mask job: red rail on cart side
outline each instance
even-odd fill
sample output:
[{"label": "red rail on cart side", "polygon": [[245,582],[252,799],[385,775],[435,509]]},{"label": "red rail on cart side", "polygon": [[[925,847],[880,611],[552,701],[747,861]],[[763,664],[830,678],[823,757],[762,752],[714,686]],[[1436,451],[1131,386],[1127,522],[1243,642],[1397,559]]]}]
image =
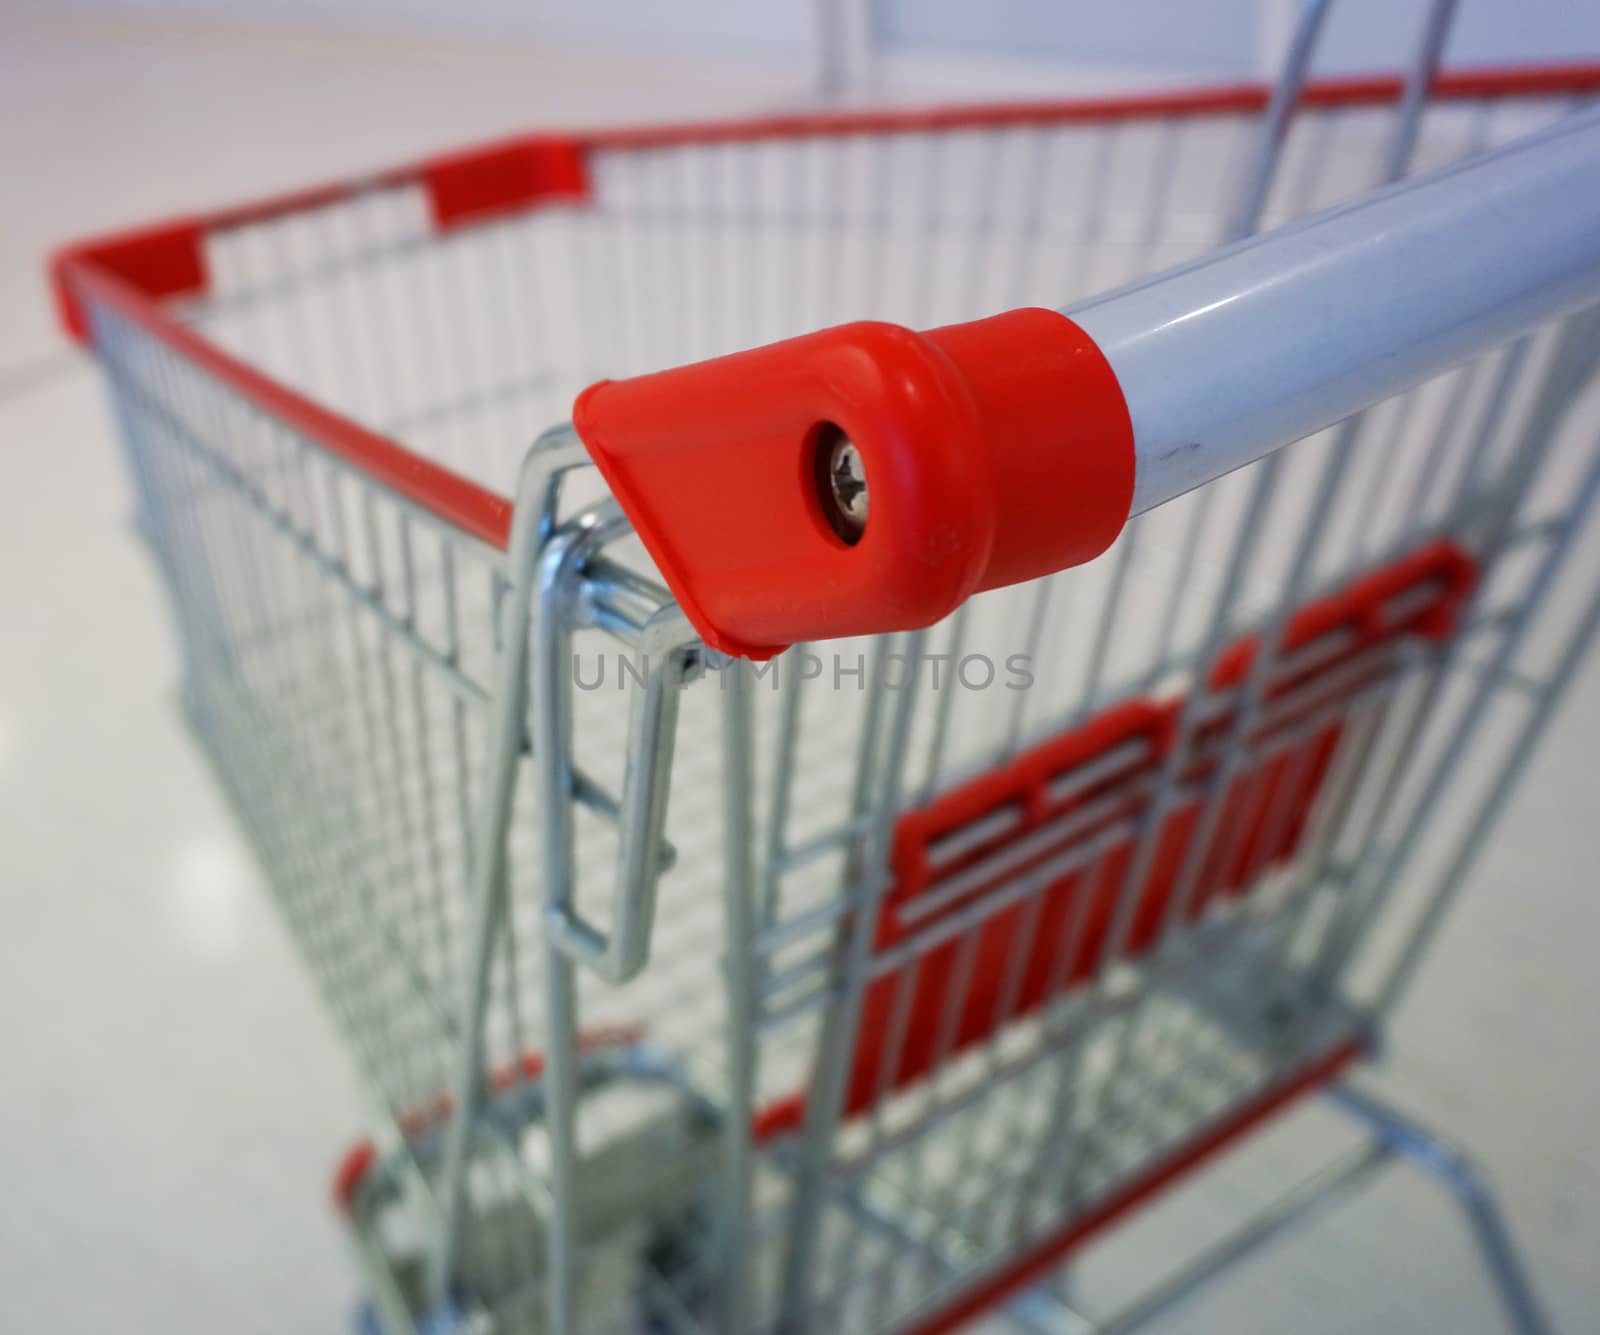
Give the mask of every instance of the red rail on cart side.
[{"label": "red rail on cart side", "polygon": [[[1263,85],[1243,85],[1128,96],[854,112],[825,112],[727,119],[719,122],[628,127],[525,135],[384,170],[68,244],[51,258],[50,268],[61,325],[74,340],[88,337],[81,296],[114,294],[119,314],[220,378],[243,397],[393,485],[404,478],[403,494],[486,541],[505,546],[509,502],[417,457],[401,445],[357,426],[220,352],[209,340],[162,316],[162,300],[203,295],[208,285],[203,243],[209,234],[333,204],[371,190],[415,186],[426,192],[434,225],[444,231],[550,203],[580,204],[592,194],[589,159],[594,152],[735,141],[1146,120],[1251,114],[1265,106],[1270,91]],[[1533,68],[1489,68],[1441,73],[1429,91],[1435,101],[1497,100],[1600,94],[1600,64],[1577,63]],[[1304,91],[1302,106],[1327,108],[1383,105],[1399,98],[1403,81],[1397,76],[1313,81]]]}]

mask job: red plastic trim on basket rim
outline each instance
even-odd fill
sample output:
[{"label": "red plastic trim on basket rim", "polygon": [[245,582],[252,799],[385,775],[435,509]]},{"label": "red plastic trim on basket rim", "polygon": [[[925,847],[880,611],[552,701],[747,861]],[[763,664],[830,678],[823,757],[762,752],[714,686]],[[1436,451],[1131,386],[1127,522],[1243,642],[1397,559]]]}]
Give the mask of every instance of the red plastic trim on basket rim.
[{"label": "red plastic trim on basket rim", "polygon": [[[58,253],[100,260],[109,248],[169,231],[208,232],[267,220],[339,202],[371,189],[420,185],[428,192],[434,219],[442,228],[515,211],[545,199],[583,200],[592,192],[586,157],[590,152],[772,139],[1180,118],[1262,111],[1271,97],[1269,84],[1242,83],[1151,93],[843,111],[814,111],[519,135],[391,167],[72,244]],[[1429,85],[1431,101],[1453,101],[1569,96],[1600,93],[1600,62],[1572,62],[1522,67],[1483,67],[1440,72]],[[1381,105],[1399,99],[1405,79],[1393,74],[1312,80],[1304,87],[1299,106],[1315,108]]]},{"label": "red plastic trim on basket rim", "polygon": [[197,331],[185,325],[120,278],[83,259],[71,257],[62,262],[64,280],[141,329],[280,422],[338,456],[450,524],[497,549],[504,549],[508,541],[513,507],[508,500],[420,456],[400,444],[327,409],[226,352]]},{"label": "red plastic trim on basket rim", "polygon": [[[717,122],[611,128],[513,138],[368,174],[73,243],[54,253],[49,266],[62,328],[78,342],[88,338],[78,293],[91,291],[127,319],[220,378],[243,397],[388,483],[416,503],[500,549],[509,536],[510,501],[418,457],[400,443],[360,427],[224,353],[205,337],[162,315],[162,299],[203,294],[208,284],[203,245],[205,236],[220,229],[269,220],[348,199],[370,189],[418,185],[427,191],[435,225],[442,230],[512,213],[547,200],[574,202],[589,197],[588,155],[595,151],[816,136],[1197,117],[1258,111],[1271,95],[1265,84],[1240,85],[1126,96],[857,112],[827,112],[735,118]],[[1572,96],[1600,93],[1600,62],[1442,72],[1432,83],[1429,96],[1437,101]],[[1398,98],[1404,82],[1396,75],[1314,81],[1306,86],[1300,105],[1314,107],[1380,105]]]},{"label": "red plastic trim on basket rim", "polygon": [[[914,1335],[944,1335],[1011,1294],[1036,1282],[1073,1252],[1135,1208],[1165,1191],[1260,1125],[1307,1094],[1336,1079],[1366,1053],[1365,1042],[1354,1035],[1341,1040],[1285,1078],[1267,1088],[1183,1144],[1089,1210],[913,1327]],[[341,1215],[352,1215],[356,1195],[378,1158],[374,1142],[364,1139],[352,1145],[336,1166],[331,1193]],[[584,1032],[579,1038],[580,1050],[638,1040],[639,1030],[621,1027]],[[795,1128],[765,1125],[760,1110],[752,1120],[751,1137],[758,1144]],[[524,1054],[524,1065],[531,1056],[537,1071],[542,1072],[543,1058],[536,1053]]]},{"label": "red plastic trim on basket rim", "polygon": [[238,205],[89,238],[67,245],[52,255],[49,268],[60,323],[69,336],[83,342],[88,332],[67,274],[81,262],[124,279],[143,296],[159,298],[200,295],[209,287],[203,244],[206,235],[336,204],[370,190],[420,186],[426,195],[431,223],[440,232],[517,213],[550,202],[581,202],[592,195],[587,144],[574,136],[531,134],[491,142],[460,151],[435,156],[370,175],[321,184]]},{"label": "red plastic trim on basket rim", "polygon": [[[601,129],[576,136],[586,147],[596,149],[637,149],[692,144],[809,137],[1181,118],[1250,113],[1264,110],[1272,94],[1270,84],[1240,83],[1152,93],[852,111],[801,112],[722,120]],[[1440,72],[1429,85],[1430,101],[1451,101],[1572,95],[1600,92],[1600,63],[1565,63],[1524,67],[1486,67]],[[1406,80],[1396,74],[1313,80],[1305,85],[1298,107],[1325,108],[1388,104],[1400,97]]]}]

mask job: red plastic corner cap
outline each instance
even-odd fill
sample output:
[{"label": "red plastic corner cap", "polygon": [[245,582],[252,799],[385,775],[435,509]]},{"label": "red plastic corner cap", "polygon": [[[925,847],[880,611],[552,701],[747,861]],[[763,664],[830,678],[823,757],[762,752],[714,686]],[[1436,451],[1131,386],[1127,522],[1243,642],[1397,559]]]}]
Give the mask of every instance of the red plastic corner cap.
[{"label": "red plastic corner cap", "polygon": [[[1135,449],[1128,411],[1109,365],[1085,333],[1056,311],[1027,309],[921,334],[882,322],[851,324],[694,365],[589,387],[574,405],[575,428],[682,606],[710,647],[741,656],[763,659],[798,641],[917,628],[942,618],[974,592],[1025,580],[1089,560],[1111,545],[1126,520],[1133,490]],[[857,447],[868,496],[865,525],[852,541],[829,514],[827,455],[841,433]]]},{"label": "red plastic corner cap", "polygon": [[88,323],[73,286],[72,270],[84,263],[123,282],[145,296],[158,299],[203,293],[209,281],[200,222],[185,218],[167,224],[131,230],[76,245],[56,253],[51,259],[50,272],[59,322],[66,333],[77,342],[86,342],[89,335]]}]

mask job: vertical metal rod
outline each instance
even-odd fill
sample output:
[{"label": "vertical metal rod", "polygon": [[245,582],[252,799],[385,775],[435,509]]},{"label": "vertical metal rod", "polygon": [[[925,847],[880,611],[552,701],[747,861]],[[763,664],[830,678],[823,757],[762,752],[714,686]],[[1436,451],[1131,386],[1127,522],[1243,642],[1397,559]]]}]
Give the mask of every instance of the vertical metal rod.
[{"label": "vertical metal rod", "polygon": [[782,693],[778,736],[772,765],[773,783],[761,871],[762,926],[769,929],[778,919],[782,884],[781,864],[787,849],[787,834],[796,765],[795,761],[804,681],[800,665],[808,650],[805,644],[793,647],[767,669],[777,674]]},{"label": "vertical metal rod", "polygon": [[[1318,967],[1318,981],[1325,987],[1357,950],[1366,931],[1379,916],[1377,910],[1430,820],[1487,715],[1496,687],[1544,593],[1576,531],[1570,521],[1546,554],[1493,657],[1480,674],[1477,694],[1463,711],[1426,788],[1384,858],[1346,891],[1339,922],[1332,930]],[[1476,535],[1473,546],[1485,568],[1495,567],[1523,500],[1538,473],[1575,394],[1588,380],[1600,356],[1595,339],[1600,316],[1592,312],[1571,318],[1564,328],[1539,390],[1534,418],[1524,427],[1524,442],[1497,488],[1497,507],[1487,531]],[[1597,459],[1569,514],[1576,517],[1592,502],[1600,466]],[[1452,641],[1441,673],[1448,670],[1461,650],[1461,640]],[[1482,598],[1481,586],[1472,606]]]},{"label": "vertical metal rod", "polygon": [[549,1175],[550,1195],[545,1255],[546,1267],[546,1328],[554,1335],[571,1335],[577,1327],[576,1250],[572,1235],[574,1195],[576,1188],[576,1085],[579,1056],[576,1036],[578,1021],[575,961],[547,934],[542,937],[547,1031],[542,1078],[545,1094],[545,1121],[549,1150]]},{"label": "vertical metal rod", "polygon": [[[1355,438],[1355,419],[1345,423],[1320,472],[1318,494],[1330,497],[1314,511],[1300,539],[1275,610],[1259,634],[1257,651],[1233,709],[1229,733],[1163,914],[1156,947],[1169,946],[1175,926],[1186,921],[1220,825],[1222,814],[1280,653],[1289,613],[1303,589],[1334,505],[1331,497],[1349,473],[1343,466]],[[1202,685],[1207,665],[1215,661],[1231,633],[1232,609],[1241,595],[1246,572],[1254,560],[1286,458],[1281,451],[1264,459],[1254,475],[1238,540],[1231,556],[1199,662]],[[1177,721],[1176,741],[1162,767],[1159,794],[1142,815],[1125,885],[1141,887],[1150,875],[1200,721],[1198,704],[1208,693],[1198,689],[1187,698]],[[1119,898],[1108,933],[1106,959],[1115,960],[1124,954],[1139,895],[1129,892]],[[1406,89],[1427,88],[1442,35],[1432,21]],[[1417,123],[1402,110],[1389,157],[1390,168],[1407,163],[1415,138]],[[1125,1049],[1135,1030],[1131,1024],[1124,1029],[1119,1048]],[[1452,1],[1435,0],[1434,20]]]},{"label": "vertical metal rod", "polygon": [[1314,809],[1315,826],[1310,837],[1302,840],[1296,856],[1301,870],[1290,882],[1269,936],[1281,958],[1289,959],[1301,943],[1302,933],[1326,887],[1328,868],[1341,841],[1367,847],[1388,810],[1436,702],[1445,673],[1436,655],[1421,667],[1424,675],[1406,709],[1392,722],[1388,715],[1407,671],[1403,669],[1378,699],[1370,724],[1363,726],[1357,742],[1339,745],[1341,769],[1324,781]]},{"label": "vertical metal rod", "polygon": [[875,31],[875,0],[814,0],[817,23],[817,55],[819,91],[825,100],[838,99],[863,83],[870,75]]},{"label": "vertical metal rod", "polygon": [[[1052,1111],[1050,1120],[1059,1130],[1054,1137],[1041,1139],[1029,1178],[1034,1184],[1035,1197],[1074,1168],[1070,1155],[1083,1155],[1082,1135],[1073,1118],[1073,1096],[1078,1087],[1077,1076],[1088,1045],[1092,1026],[1078,1023],[1080,1012],[1095,1013],[1089,993],[1099,980],[1097,975],[1067,1004],[1056,1011],[1056,1023],[1046,1011],[1046,1040],[1060,1051],[1054,1058],[1054,1077],[1047,1100]],[[1112,843],[1109,836],[1098,836],[1070,891],[1071,898],[1046,989],[1046,996],[1059,997],[1083,953],[1091,908],[1101,899],[1103,886],[1115,876],[1112,860],[1106,856]],[[1032,1199],[1019,1191],[1010,1231],[1022,1235]],[[1102,968],[1108,953],[1100,947],[1095,967]]]},{"label": "vertical metal rod", "polygon": [[548,532],[535,562],[537,611],[533,619],[528,678],[535,746],[534,781],[536,808],[540,822],[544,931],[542,935],[546,1017],[544,1084],[550,1194],[546,1224],[546,1328],[551,1335],[571,1335],[578,1323],[576,1208],[579,1192],[576,1112],[579,1087],[578,1003],[575,958],[565,946],[560,928],[566,924],[575,878],[573,771],[571,755],[571,598],[574,574],[607,532],[603,521],[592,511],[557,529],[551,526],[559,496],[559,474],[547,484],[545,504],[549,517],[539,526]]},{"label": "vertical metal rod", "polygon": [[440,1186],[443,1219],[430,1270],[430,1297],[440,1306],[447,1300],[458,1247],[471,1128],[481,1088],[484,1056],[482,1038],[495,936],[504,906],[508,835],[527,718],[528,646],[538,555],[553,525],[560,472],[588,458],[570,428],[564,426],[547,433],[531,450],[524,465],[508,550],[510,593],[502,605],[504,613],[487,750],[485,780],[468,891],[467,950],[458,1034],[459,1058],[453,1093],[455,1114],[448,1128],[443,1175]]},{"label": "vertical metal rod", "polygon": [[803,1335],[807,1327],[808,1292],[819,1233],[833,1140],[843,1104],[848,1072],[875,935],[879,900],[889,884],[888,857],[892,825],[899,806],[926,632],[917,630],[903,639],[911,672],[895,694],[877,797],[872,806],[878,817],[863,838],[859,863],[860,901],[844,941],[842,977],[826,1015],[806,1107],[805,1123],[796,1157],[797,1172],[789,1214],[790,1234],[784,1263],[779,1329],[787,1335]]},{"label": "vertical metal rod", "polygon": [[755,920],[751,849],[753,837],[753,718],[746,664],[736,660],[720,674],[723,712],[722,746],[723,776],[725,961],[724,966],[728,1045],[727,1107],[723,1132],[722,1180],[719,1189],[717,1269],[721,1290],[720,1328],[725,1335],[744,1335],[749,1329],[749,1245],[753,1159],[750,1133],[755,1077],[755,1021],[759,1004],[754,946]]},{"label": "vertical metal rod", "polygon": [[1434,74],[1437,70],[1456,10],[1457,0],[1433,0],[1420,45],[1406,83],[1398,113],[1396,128],[1385,163],[1382,184],[1400,180],[1409,170]]},{"label": "vertical metal rod", "polygon": [[[1276,176],[1290,122],[1300,98],[1323,22],[1329,7],[1328,0],[1306,0],[1264,118],[1252,170],[1236,214],[1227,222],[1218,244],[1223,245],[1249,237],[1259,229],[1267,198]],[[1216,487],[1202,487],[1191,499],[1176,576],[1171,585],[1159,627],[1151,674],[1163,672],[1174,642],[1180,610],[1198,564],[1197,559],[1203,537],[1208,531],[1219,491]],[[1298,214],[1305,207],[1305,198],[1295,198],[1292,212]],[[1309,195],[1309,173],[1306,184],[1296,195]]]},{"label": "vertical metal rod", "polygon": [[1456,501],[1458,505],[1469,500],[1477,489],[1487,463],[1489,451],[1502,426],[1532,347],[1534,334],[1527,334],[1518,339],[1504,351],[1496,378],[1479,416],[1479,424],[1466,453],[1466,459],[1456,489]]},{"label": "vertical metal rod", "polygon": [[1321,28],[1330,7],[1330,0],[1305,0],[1292,41],[1263,119],[1257,152],[1237,208],[1224,233],[1224,244],[1250,236],[1258,229],[1276,172],[1291,119],[1297,106]]},{"label": "vertical metal rod", "polygon": [[927,802],[937,792],[940,784],[951,721],[959,683],[956,674],[962,657],[970,614],[970,603],[963,603],[950,618],[947,654],[949,669],[934,705],[933,731],[928,748],[925,777],[917,798],[918,802]]},{"label": "vertical metal rod", "polygon": [[[1489,794],[1479,804],[1456,851],[1425,902],[1425,908],[1380,989],[1374,1009],[1381,1015],[1388,1014],[1402,997],[1453,903],[1467,875],[1503,812],[1564,695],[1567,684],[1592,647],[1600,620],[1600,587],[1596,589],[1580,623],[1575,628],[1554,672],[1541,692]],[[1569,521],[1575,531],[1587,505]],[[1507,632],[1507,643],[1515,643],[1518,637]],[[1585,499],[1593,501],[1592,487]],[[1529,601],[1537,604],[1537,595]]]},{"label": "vertical metal rod", "polygon": [[1331,1085],[1327,1096],[1339,1107],[1368,1126],[1390,1152],[1404,1158],[1435,1179],[1453,1195],[1467,1217],[1485,1263],[1517,1335],[1550,1335],[1550,1328],[1533,1293],[1533,1288],[1518,1256],[1505,1221],[1485,1174],[1466,1154],[1376,1096],[1347,1084]]},{"label": "vertical metal rod", "polygon": [[872,808],[874,788],[878,780],[879,751],[881,742],[883,703],[886,694],[893,636],[883,635],[872,638],[873,659],[869,670],[869,688],[862,718],[849,809],[852,822],[863,819]]},{"label": "vertical metal rod", "polygon": [[[1038,657],[1047,618],[1056,595],[1062,586],[1062,576],[1056,575],[1037,581],[1026,618],[1026,637],[1023,657],[1031,672]],[[992,763],[998,764],[1016,751],[1022,735],[1026,708],[1031,692],[1026,688],[1015,692],[1009,709],[1003,738],[992,758]]]},{"label": "vertical metal rod", "polygon": [[1367,1183],[1376,1171],[1391,1162],[1391,1151],[1382,1141],[1370,1141],[1295,1186],[1242,1229],[1204,1252],[1201,1256],[1129,1306],[1094,1327],[1094,1335],[1129,1335],[1179,1305],[1213,1278],[1294,1227],[1304,1224]]},{"label": "vertical metal rod", "polygon": [[1101,611],[1092,640],[1076,717],[1086,717],[1100,702],[1103,690],[1105,670],[1116,629],[1123,621],[1120,611],[1124,590],[1146,521],[1142,517],[1132,522],[1116,543],[1109,583],[1103,598]]},{"label": "vertical metal rod", "polygon": [[[1317,501],[1301,534],[1275,609],[1260,631],[1258,647],[1233,714],[1233,724],[1177,880],[1165,910],[1161,936],[1164,940],[1174,924],[1184,922],[1243,757],[1246,739],[1252,735],[1268,685],[1280,657],[1290,614],[1305,595],[1324,534],[1351,473],[1348,464],[1360,427],[1360,415],[1342,422],[1316,482]],[[1390,180],[1397,180],[1409,163],[1420,124],[1419,117],[1445,35],[1455,0],[1435,0],[1421,47],[1409,75],[1386,165]],[[1237,591],[1237,579],[1245,550],[1254,551],[1256,531],[1265,521],[1286,455],[1279,452],[1261,463],[1250,500],[1246,525],[1249,536],[1241,542],[1227,586],[1230,591],[1220,605],[1217,629],[1226,633],[1226,609]],[[1179,727],[1180,739],[1189,737],[1191,709],[1185,708]],[[1202,662],[1214,661],[1216,649],[1210,649]],[[1147,868],[1131,884],[1141,884]],[[1141,847],[1141,868],[1147,858]]]}]

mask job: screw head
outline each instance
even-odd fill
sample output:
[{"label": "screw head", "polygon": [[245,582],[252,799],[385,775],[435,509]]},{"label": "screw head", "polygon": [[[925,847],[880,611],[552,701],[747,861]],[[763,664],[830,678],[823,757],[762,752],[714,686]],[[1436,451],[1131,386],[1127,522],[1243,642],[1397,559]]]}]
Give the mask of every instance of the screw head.
[{"label": "screw head", "polygon": [[851,545],[859,541],[867,522],[869,510],[869,492],[864,465],[857,447],[842,431],[832,427],[824,432],[819,441],[818,456],[823,508],[831,527],[840,538]]}]

